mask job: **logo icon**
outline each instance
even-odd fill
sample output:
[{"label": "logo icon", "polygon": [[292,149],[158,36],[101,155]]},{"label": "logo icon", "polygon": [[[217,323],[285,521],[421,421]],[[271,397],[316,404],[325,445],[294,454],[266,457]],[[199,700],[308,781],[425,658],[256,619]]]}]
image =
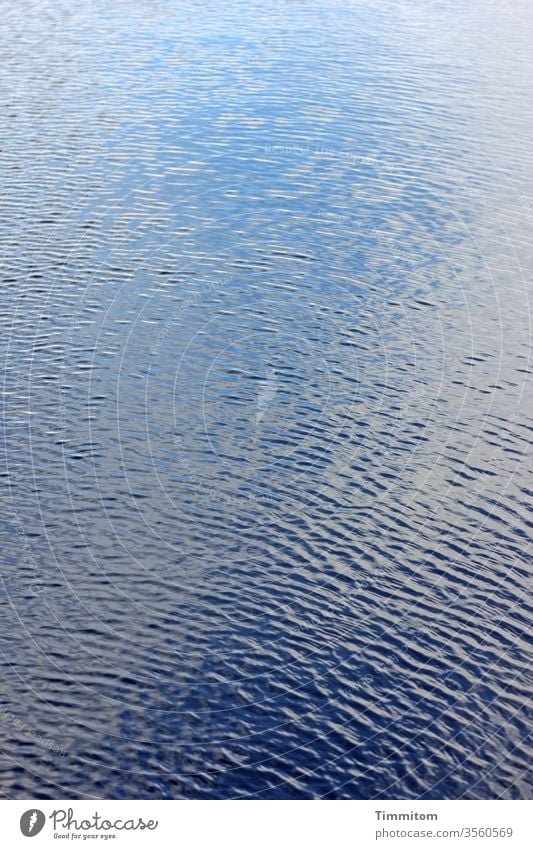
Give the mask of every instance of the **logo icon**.
[{"label": "logo icon", "polygon": [[277,376],[275,370],[269,367],[266,373],[266,377],[263,381],[260,388],[257,399],[256,420],[256,427],[260,423],[277,393],[278,385]]},{"label": "logo icon", "polygon": [[27,837],[32,837],[37,835],[42,829],[45,823],[46,818],[43,812],[37,809],[31,809],[22,814],[20,821],[20,828],[23,835]]}]

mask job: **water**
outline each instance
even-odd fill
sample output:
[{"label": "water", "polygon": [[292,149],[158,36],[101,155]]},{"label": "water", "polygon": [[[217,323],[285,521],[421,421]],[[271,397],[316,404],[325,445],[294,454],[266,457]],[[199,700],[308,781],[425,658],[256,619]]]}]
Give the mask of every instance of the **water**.
[{"label": "water", "polygon": [[531,293],[533,199],[530,90],[533,13],[526,2],[457,4],[442,0],[266,2],[41,3],[0,3],[3,42],[2,297],[0,319],[4,373],[2,688],[0,709],[1,793],[8,798],[525,798],[531,793],[532,750],[527,712],[531,680],[527,636],[531,475]]}]

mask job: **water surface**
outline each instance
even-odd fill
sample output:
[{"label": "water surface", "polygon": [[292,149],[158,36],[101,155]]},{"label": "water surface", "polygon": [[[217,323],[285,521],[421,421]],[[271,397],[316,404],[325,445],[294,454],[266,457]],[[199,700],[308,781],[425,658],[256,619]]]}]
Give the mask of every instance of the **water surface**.
[{"label": "water surface", "polygon": [[456,4],[444,0],[140,2],[36,3],[0,3],[3,50],[1,235],[4,248],[0,333],[3,353],[3,598],[1,609],[0,793],[9,798],[526,798],[531,792],[529,616],[531,456],[531,294],[533,199],[530,90],[533,12],[526,2]]}]

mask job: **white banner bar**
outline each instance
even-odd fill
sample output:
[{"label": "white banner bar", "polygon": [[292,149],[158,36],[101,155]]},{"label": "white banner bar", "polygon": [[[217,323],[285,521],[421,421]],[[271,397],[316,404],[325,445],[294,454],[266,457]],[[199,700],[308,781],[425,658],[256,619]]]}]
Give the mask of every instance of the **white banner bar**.
[{"label": "white banner bar", "polygon": [[531,822],[533,802],[525,801],[330,801],[312,801],[301,803],[290,801],[248,801],[238,805],[233,801],[6,801],[0,802],[2,845],[9,849],[21,846],[43,847],[69,845],[125,847],[192,847],[224,849],[353,849],[404,847],[411,849],[472,849],[485,846],[506,849],[531,849],[533,842]]}]

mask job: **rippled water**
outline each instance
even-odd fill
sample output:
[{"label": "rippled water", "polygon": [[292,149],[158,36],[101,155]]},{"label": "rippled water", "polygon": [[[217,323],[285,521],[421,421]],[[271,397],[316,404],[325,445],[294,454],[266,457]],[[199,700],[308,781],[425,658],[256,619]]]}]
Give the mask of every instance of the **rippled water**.
[{"label": "rippled water", "polygon": [[5,461],[2,465],[4,599],[1,605],[0,789],[4,797],[27,798],[525,798],[531,793],[528,648],[532,405],[530,316],[533,204],[530,91],[533,12],[526,2],[473,2],[465,5],[439,0],[144,2],[40,2],[0,3],[3,50],[2,289],[0,320],[4,373]]}]

